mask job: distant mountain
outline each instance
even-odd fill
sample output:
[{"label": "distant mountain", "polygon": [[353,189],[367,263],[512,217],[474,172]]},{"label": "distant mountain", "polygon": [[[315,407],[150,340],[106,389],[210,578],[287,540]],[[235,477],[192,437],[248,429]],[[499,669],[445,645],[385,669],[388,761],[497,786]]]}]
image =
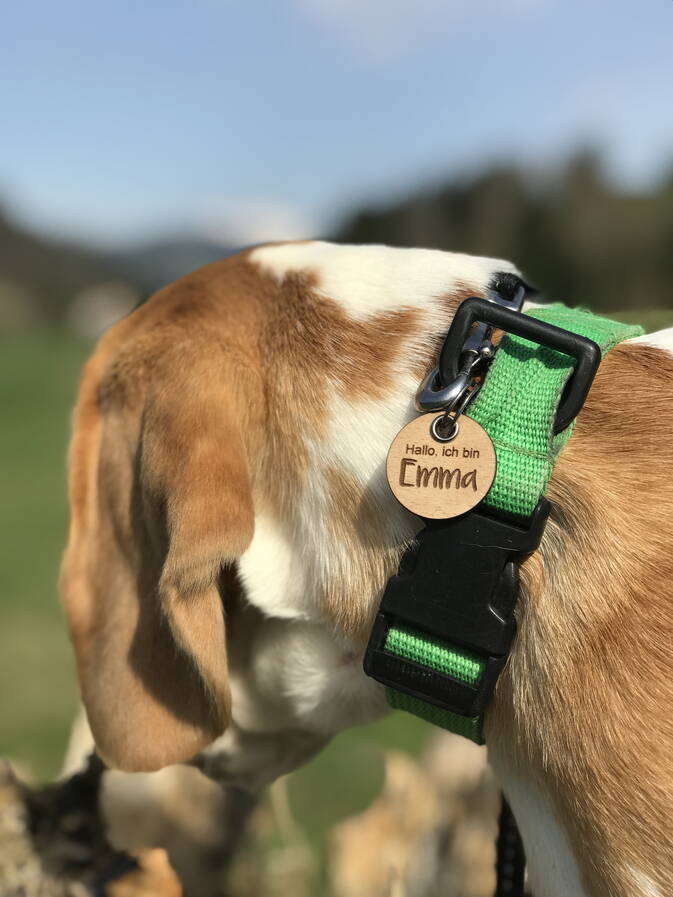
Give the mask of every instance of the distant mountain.
[{"label": "distant mountain", "polygon": [[56,240],[28,231],[5,214],[0,205],[0,327],[8,321],[33,319],[54,322],[64,321],[68,308],[75,298],[91,288],[117,281],[123,281],[144,296],[199,267],[230,255],[236,250],[211,241],[188,236],[155,241],[119,250],[96,249],[80,244]]},{"label": "distant mountain", "polygon": [[110,262],[96,252],[74,244],[53,240],[31,233],[18,225],[5,215],[0,206],[0,281],[5,289],[26,297],[39,318],[49,321],[61,320],[66,306],[79,291],[93,284],[113,279],[116,275]]},{"label": "distant mountain", "polygon": [[136,284],[144,291],[151,292],[202,266],[227,257],[238,250],[213,242],[196,238],[184,237],[146,243],[139,246],[107,253],[105,257],[108,264],[117,272],[117,276]]}]

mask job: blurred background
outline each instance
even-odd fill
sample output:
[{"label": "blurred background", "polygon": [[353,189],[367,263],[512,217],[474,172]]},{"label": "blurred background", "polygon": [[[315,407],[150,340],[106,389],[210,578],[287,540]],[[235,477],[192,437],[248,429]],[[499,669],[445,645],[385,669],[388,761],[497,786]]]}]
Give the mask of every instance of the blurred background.
[{"label": "blurred background", "polygon": [[[310,237],[460,250],[512,259],[547,296],[640,321],[652,330],[673,322],[673,227],[672,2],[559,0],[166,0],[160,3],[23,0],[4,9],[0,48],[0,750],[42,780],[57,773],[77,700],[74,673],[56,590],[59,556],[66,536],[65,457],[70,411],[81,365],[101,331],[158,287],[190,270],[258,241]],[[335,823],[364,808],[382,786],[385,747],[416,757],[426,747],[430,731],[420,722],[394,716],[378,726],[346,734],[289,784],[289,813],[312,855],[309,894],[324,864],[324,835]]]}]

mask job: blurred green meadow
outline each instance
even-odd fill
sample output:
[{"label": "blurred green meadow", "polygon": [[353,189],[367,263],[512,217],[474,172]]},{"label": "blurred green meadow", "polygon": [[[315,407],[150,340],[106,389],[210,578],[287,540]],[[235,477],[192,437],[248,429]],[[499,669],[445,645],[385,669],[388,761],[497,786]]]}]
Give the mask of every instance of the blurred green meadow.
[{"label": "blurred green meadow", "polygon": [[70,415],[80,368],[90,348],[63,331],[14,331],[0,338],[0,407],[2,411],[0,450],[0,596],[0,755],[10,756],[40,777],[53,775],[57,771],[77,699],[73,665],[57,594],[59,559],[64,543],[67,522],[65,464]]},{"label": "blurred green meadow", "polygon": [[[78,700],[73,662],[57,592],[59,560],[66,536],[66,453],[70,417],[80,369],[92,346],[61,330],[18,330],[0,338],[0,407],[2,411],[0,450],[0,596],[0,755],[12,758],[40,780],[57,774]],[[429,726],[402,714],[392,714],[383,722],[343,734],[315,761],[292,777],[290,789],[294,814],[317,843],[331,824],[365,807],[380,788],[382,777],[382,749],[397,747],[417,755],[429,734]],[[643,323],[651,330],[673,325],[673,311],[656,311],[645,313],[619,313],[619,318]]]}]

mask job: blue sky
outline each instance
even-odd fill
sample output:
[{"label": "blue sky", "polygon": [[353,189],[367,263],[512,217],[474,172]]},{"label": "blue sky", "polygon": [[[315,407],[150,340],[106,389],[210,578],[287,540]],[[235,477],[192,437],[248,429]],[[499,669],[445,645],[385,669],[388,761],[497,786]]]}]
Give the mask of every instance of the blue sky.
[{"label": "blue sky", "polygon": [[22,0],[4,8],[0,38],[0,197],[23,222],[51,233],[102,242],[128,243],[155,234],[191,231],[239,241],[306,235],[326,230],[345,211],[364,202],[385,202],[420,184],[478,167],[489,160],[515,158],[536,166],[588,141],[606,147],[616,174],[634,182],[649,180],[673,159],[673,0],[639,3],[622,0],[362,0],[115,0]]}]

